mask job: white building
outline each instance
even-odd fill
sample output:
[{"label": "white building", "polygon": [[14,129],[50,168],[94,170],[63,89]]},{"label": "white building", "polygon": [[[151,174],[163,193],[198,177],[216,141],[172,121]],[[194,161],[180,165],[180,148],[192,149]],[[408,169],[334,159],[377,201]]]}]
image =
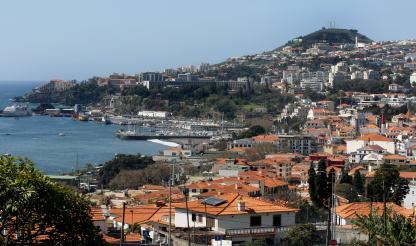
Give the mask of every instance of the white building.
[{"label": "white building", "polygon": [[368,134],[360,137],[356,139],[346,141],[347,145],[347,154],[349,154],[355,152],[359,149],[369,145],[377,145],[381,147],[386,150],[387,153],[395,154],[395,145],[393,140],[381,135],[375,134]]},{"label": "white building", "polygon": [[413,176],[409,183],[409,192],[406,196],[402,202],[402,206],[406,208],[411,209],[415,208],[416,204],[416,179],[415,181],[416,176],[416,172],[402,172],[400,174],[401,177],[405,176],[406,178]]},{"label": "white building", "polygon": [[[236,194],[228,194],[208,198],[203,200],[199,200],[188,202],[189,218],[189,225],[196,228],[206,227],[211,228],[212,231],[228,235],[232,235],[242,229],[246,229],[246,233],[250,233],[250,229],[262,228],[265,232],[267,227],[271,232],[275,233],[275,228],[292,226],[295,225],[295,214],[299,210],[281,206],[257,199]],[[188,225],[186,207],[185,203],[175,205],[175,221],[174,223],[176,228],[186,228]]]},{"label": "white building", "polygon": [[305,90],[307,88],[309,88],[314,91],[319,92],[323,90],[324,88],[324,81],[321,79],[317,77],[313,77],[313,78],[306,79],[302,79],[301,83],[300,84],[301,88]]},{"label": "white building", "polygon": [[147,118],[166,118],[168,116],[168,112],[164,111],[140,111],[138,112],[138,116],[139,116]]},{"label": "white building", "polygon": [[416,87],[416,71],[414,74],[413,72],[411,76],[410,77],[410,84],[413,86],[411,87]]}]

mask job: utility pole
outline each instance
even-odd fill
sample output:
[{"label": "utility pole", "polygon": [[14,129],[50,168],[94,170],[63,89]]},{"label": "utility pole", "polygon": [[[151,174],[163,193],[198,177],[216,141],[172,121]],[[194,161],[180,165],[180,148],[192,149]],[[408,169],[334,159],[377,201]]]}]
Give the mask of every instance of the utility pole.
[{"label": "utility pole", "polygon": [[172,187],[174,184],[174,174],[175,162],[173,161],[174,162],[170,165],[171,167],[170,177],[169,184],[169,221],[168,238],[168,246],[171,246],[171,234],[172,216],[171,203],[172,191]]},{"label": "utility pole", "polygon": [[207,206],[206,202],[204,202],[205,214],[205,221],[206,233],[205,231],[206,235],[206,240],[207,246],[208,246],[210,245],[209,240],[208,233],[207,218]]},{"label": "utility pole", "polygon": [[383,203],[384,215],[383,213],[384,221],[384,243],[386,243],[387,229],[387,213],[386,196],[384,176],[384,173],[383,176]]},{"label": "utility pole", "polygon": [[125,212],[126,204],[127,203],[123,202],[122,220],[121,233],[120,245],[122,245],[123,244],[125,240],[124,241],[125,236],[124,238],[124,233],[125,217]]},{"label": "utility pole", "polygon": [[184,187],[185,200],[186,208],[187,223],[188,239],[188,246],[191,246],[191,237],[190,226],[189,217],[188,200],[188,193],[187,189],[184,184]]}]

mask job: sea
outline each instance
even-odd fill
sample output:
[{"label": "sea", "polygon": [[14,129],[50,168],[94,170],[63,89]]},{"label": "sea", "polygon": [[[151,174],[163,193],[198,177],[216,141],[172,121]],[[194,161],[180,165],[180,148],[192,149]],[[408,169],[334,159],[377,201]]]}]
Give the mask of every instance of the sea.
[{"label": "sea", "polygon": [[[35,116],[30,117],[12,118],[0,117],[0,154],[10,154],[14,156],[25,157],[33,161],[36,167],[46,174],[60,174],[69,172],[89,164],[98,165],[112,159],[117,154],[131,154],[154,155],[167,148],[167,146],[162,144],[148,141],[121,140],[116,137],[115,133],[119,126],[115,125],[106,125],[93,122],[84,122],[76,121],[71,118],[63,117]],[[0,81],[0,108],[2,109],[11,103],[10,99],[23,95],[45,82],[12,81],[14,82]]]}]

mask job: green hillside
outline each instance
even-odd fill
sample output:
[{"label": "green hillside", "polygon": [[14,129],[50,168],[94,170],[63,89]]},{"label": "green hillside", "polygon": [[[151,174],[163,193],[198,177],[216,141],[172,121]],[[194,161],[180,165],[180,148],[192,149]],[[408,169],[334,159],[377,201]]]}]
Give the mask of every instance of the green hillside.
[{"label": "green hillside", "polygon": [[358,42],[367,43],[373,42],[372,40],[366,36],[362,34],[358,33],[358,31],[354,29],[346,29],[326,28],[322,28],[322,29],[314,32],[307,35],[298,37],[288,42],[286,45],[297,46],[302,46],[307,48],[318,42],[327,42],[331,44],[336,43],[355,43],[356,36],[358,38]]}]

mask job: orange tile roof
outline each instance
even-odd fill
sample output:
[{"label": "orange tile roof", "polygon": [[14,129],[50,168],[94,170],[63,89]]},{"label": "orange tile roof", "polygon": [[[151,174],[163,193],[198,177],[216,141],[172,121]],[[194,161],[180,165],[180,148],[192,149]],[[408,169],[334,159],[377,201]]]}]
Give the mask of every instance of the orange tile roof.
[{"label": "orange tile roof", "polygon": [[265,142],[270,143],[275,142],[279,140],[279,137],[276,135],[260,135],[252,137],[252,140],[256,142]]},{"label": "orange tile roof", "polygon": [[[169,211],[169,207],[167,206],[163,206],[159,207],[155,205],[140,205],[142,206],[128,207],[126,208],[125,215],[125,223],[128,224],[143,223],[151,219],[156,213]],[[115,217],[115,221],[121,222],[122,220],[122,209],[117,208],[119,209],[112,209],[108,212],[114,217]]]},{"label": "orange tile roof", "polygon": [[393,140],[381,135],[375,134],[367,134],[365,135],[360,136],[362,137],[357,138],[357,140],[372,141],[381,141],[392,142]]},{"label": "orange tile roof", "polygon": [[373,124],[369,124],[365,127],[375,129],[379,129],[379,127]]},{"label": "orange tile roof", "polygon": [[229,160],[233,160],[234,162],[234,164],[241,165],[245,165],[247,164],[247,160],[242,158],[228,159],[230,158],[218,158],[215,160],[216,164],[224,164]]},{"label": "orange tile roof", "polygon": [[240,147],[235,147],[229,150],[232,152],[243,152],[241,153],[248,152],[246,151],[250,149],[251,148]]},{"label": "orange tile roof", "polygon": [[103,210],[100,208],[91,208],[91,211],[90,212],[92,217],[92,221],[96,221],[105,220],[105,215],[104,217]]},{"label": "orange tile roof", "polygon": [[[384,206],[383,202],[355,202],[336,207],[336,211],[337,215],[343,218],[350,219],[357,219],[358,215],[363,216],[368,216],[373,208],[378,215],[382,215],[384,210]],[[388,203],[388,207],[394,212],[402,215],[408,217],[412,215],[412,210],[401,207],[393,203]]]},{"label": "orange tile roof", "polygon": [[384,155],[383,159],[388,160],[406,160],[406,157],[401,155],[395,154],[386,154],[388,155]]},{"label": "orange tile roof", "polygon": [[336,150],[339,151],[346,151],[346,145],[338,145],[337,147],[336,145]]},{"label": "orange tile roof", "polygon": [[[280,206],[275,204],[258,199],[253,198],[236,194],[217,195],[217,198],[225,200],[226,202],[218,206],[206,205],[206,210],[204,205],[201,200],[194,201],[188,202],[188,209],[194,212],[205,213],[212,215],[234,215],[256,213],[284,213],[297,212],[298,209]],[[238,210],[238,202],[244,202],[245,206],[245,210],[242,211]],[[175,208],[185,209],[187,204],[182,203],[180,204],[175,204]]]},{"label": "orange tile roof", "polygon": [[408,179],[416,179],[416,172],[400,172],[400,177]]},{"label": "orange tile roof", "polygon": [[149,190],[166,190],[167,188],[163,186],[153,185],[144,185],[143,184],[142,189]]},{"label": "orange tile roof", "polygon": [[350,175],[354,175],[357,170],[359,171],[361,170],[365,170],[367,169],[362,166],[363,165],[358,165],[360,166],[357,166],[353,168],[350,170],[349,170],[348,174]]}]

